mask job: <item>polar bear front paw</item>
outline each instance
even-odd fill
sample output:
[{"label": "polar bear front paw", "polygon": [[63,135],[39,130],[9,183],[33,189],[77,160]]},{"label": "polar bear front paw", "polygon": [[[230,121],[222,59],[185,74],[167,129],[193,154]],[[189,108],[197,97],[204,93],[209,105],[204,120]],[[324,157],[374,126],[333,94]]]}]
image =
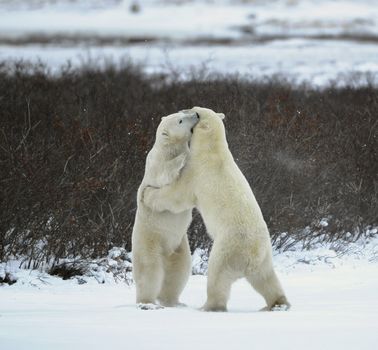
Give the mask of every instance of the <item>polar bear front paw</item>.
[{"label": "polar bear front paw", "polygon": [[180,172],[185,165],[187,161],[188,157],[189,156],[185,153],[182,153],[175,158],[177,166]]},{"label": "polar bear front paw", "polygon": [[170,161],[169,164],[168,168],[166,169],[167,171],[166,179],[167,181],[166,185],[170,184],[174,181],[178,179],[181,173],[187,162],[188,157],[186,153],[181,153],[175,158]]},{"label": "polar bear front paw", "polygon": [[146,186],[143,190],[141,198],[142,203],[148,207],[153,210],[155,210],[154,205],[153,195],[155,191],[157,188],[150,186]]},{"label": "polar bear front paw", "polygon": [[137,306],[138,309],[143,310],[155,310],[164,309],[164,307],[160,305],[151,303],[138,303]]}]

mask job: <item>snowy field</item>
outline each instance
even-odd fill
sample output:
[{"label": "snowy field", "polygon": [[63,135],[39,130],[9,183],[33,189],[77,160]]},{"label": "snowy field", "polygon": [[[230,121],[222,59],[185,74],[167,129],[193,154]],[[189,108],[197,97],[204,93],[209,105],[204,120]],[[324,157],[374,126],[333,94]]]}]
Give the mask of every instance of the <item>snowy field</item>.
[{"label": "snowy field", "polygon": [[[95,47],[79,49],[70,47],[53,47],[39,48],[33,45],[25,47],[15,46],[6,46],[0,47],[0,59],[9,60],[22,58],[35,62],[47,62],[54,73],[69,60],[73,66],[83,66],[89,61],[99,66],[106,62],[116,63],[129,60],[142,66],[147,73],[160,73],[173,74],[180,78],[190,77],[192,73],[203,70],[209,73],[229,73],[261,79],[268,78],[276,75],[297,83],[306,82],[314,86],[323,86],[330,82],[334,82],[338,85],[342,85],[344,81],[350,79],[357,84],[366,82],[366,75],[374,82],[378,82],[378,44],[369,44],[355,43],[352,48],[348,42],[316,41],[318,40],[307,41],[303,39],[292,39],[288,42],[277,41],[255,47],[235,46],[231,47],[222,46],[176,47],[170,48],[164,45],[158,46],[134,45],[126,48],[120,47]],[[297,52],[303,48],[300,56]]]},{"label": "snowy field", "polygon": [[2,1],[0,3],[0,60],[12,60],[27,59],[34,62],[40,60],[46,63],[55,71],[69,60],[75,66],[88,62],[89,56],[93,64],[100,64],[106,59],[117,63],[125,59],[142,64],[147,73],[179,73],[174,76],[185,78],[190,72],[205,69],[211,73],[233,73],[258,79],[279,75],[297,83],[306,82],[317,87],[352,77],[357,85],[367,81],[358,77],[367,75],[371,81],[378,83],[378,2],[373,0],[305,0],[249,1],[164,1],[151,0],[140,2],[140,9],[137,13],[130,11],[131,1],[59,1],[55,2],[37,1]]},{"label": "snowy field", "polygon": [[[193,274],[181,297],[186,307],[144,311],[135,307],[135,286],[118,280],[95,263],[96,274],[64,280],[50,275],[43,270],[19,269],[19,261],[0,263],[0,280],[8,273],[18,279],[14,285],[0,284],[0,350],[101,349],[206,349],[307,349],[373,350],[378,346],[378,235],[375,227],[356,243],[339,246],[332,244],[312,244],[310,250],[304,251],[301,243],[294,244],[288,251],[274,251],[274,264],[293,308],[286,312],[259,312],[265,301],[242,279],[233,285],[228,313],[206,313],[199,310],[206,298],[206,276]],[[278,75],[297,83],[305,82],[320,88],[331,82],[341,85],[343,81],[350,79],[357,85],[366,83],[366,77],[378,85],[378,0],[259,0],[223,1],[149,0],[139,1],[140,9],[136,12],[130,11],[131,1],[111,0],[54,1],[42,0],[0,0],[0,61],[14,61],[25,59],[35,62],[42,61],[55,73],[69,61],[74,66],[89,64],[101,65],[109,61],[116,63],[130,60],[141,65],[147,73],[167,73],[184,79],[193,71],[203,70],[209,73],[235,73],[241,76],[262,79]],[[206,270],[206,260],[201,260],[202,252],[197,250],[193,257],[193,271],[200,274]],[[108,266],[117,267],[111,254],[105,259]],[[125,270],[130,263],[123,260]],[[344,237],[353,241],[351,234]],[[286,248],[292,243],[286,240]]]},{"label": "snowy field", "polygon": [[124,284],[112,285],[89,284],[79,286],[72,283],[50,278],[44,283],[37,281],[38,287],[28,286],[0,288],[0,335],[1,349],[7,350],[94,349],[192,349],[302,349],[348,349],[371,350],[376,349],[378,338],[378,278],[378,265],[355,267],[344,267],[322,271],[293,272],[280,276],[293,306],[289,312],[258,312],[264,305],[263,301],[245,281],[239,281],[233,287],[228,313],[205,313],[197,310],[205,300],[206,280],[205,276],[193,276],[183,294],[182,299],[188,307],[148,311],[137,310],[134,303],[135,289]]},{"label": "snowy field", "polygon": [[0,338],[1,350],[89,349],[121,348],[142,349],[227,349],[231,347],[238,349],[376,349],[378,338],[378,243],[377,238],[350,245],[350,250],[344,255],[335,252],[331,246],[321,246],[306,252],[295,249],[284,253],[276,252],[273,260],[293,308],[286,312],[258,312],[264,305],[263,299],[242,279],[233,285],[228,313],[205,313],[198,310],[206,299],[206,277],[200,275],[192,276],[182,296],[182,300],[188,307],[143,311],[135,307],[135,287],[121,282],[117,283],[109,279],[102,285],[92,278],[87,278],[87,283],[79,285],[76,278],[65,281],[37,271],[18,270],[19,281],[14,285],[0,287]]}]

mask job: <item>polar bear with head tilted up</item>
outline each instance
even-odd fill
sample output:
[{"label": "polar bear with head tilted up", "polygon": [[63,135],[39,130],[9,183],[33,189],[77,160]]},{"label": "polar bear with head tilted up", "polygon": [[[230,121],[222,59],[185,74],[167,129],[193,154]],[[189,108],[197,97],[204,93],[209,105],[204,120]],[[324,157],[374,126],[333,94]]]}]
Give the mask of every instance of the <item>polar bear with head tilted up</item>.
[{"label": "polar bear with head tilted up", "polygon": [[239,278],[245,277],[250,283],[265,299],[268,311],[280,308],[287,309],[290,305],[273,268],[272,257],[272,250],[269,232],[261,211],[252,191],[246,179],[236,164],[227,144],[224,125],[222,120],[224,115],[205,108],[195,107],[187,112],[198,113],[201,121],[195,126],[191,142],[191,148],[190,157],[179,179],[159,189],[147,187],[143,194],[143,202],[153,210],[163,212],[167,210],[179,214],[195,207],[200,211],[208,232],[214,241],[209,260],[208,273],[207,300],[202,309],[208,311],[226,311],[232,283]]},{"label": "polar bear with head tilted up", "polygon": [[158,307],[157,301],[164,306],[174,306],[179,304],[179,297],[191,273],[191,258],[187,235],[187,230],[192,219],[192,208],[176,213],[168,211],[162,212],[155,212],[141,202],[141,194],[146,186],[160,187],[171,184],[178,178],[189,156],[189,149],[188,144],[192,135],[193,128],[199,120],[196,112],[188,113],[179,112],[162,118],[161,122],[157,129],[155,143],[147,157],[144,177],[138,191],[137,198],[137,210],[132,235],[133,277],[136,284],[136,301],[141,309],[150,309]]}]

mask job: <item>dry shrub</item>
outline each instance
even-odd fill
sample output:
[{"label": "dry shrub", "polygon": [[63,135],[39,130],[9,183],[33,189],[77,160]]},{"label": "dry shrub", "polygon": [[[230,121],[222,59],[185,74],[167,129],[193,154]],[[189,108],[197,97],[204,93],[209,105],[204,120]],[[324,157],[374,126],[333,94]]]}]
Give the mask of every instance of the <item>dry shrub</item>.
[{"label": "dry shrub", "polygon": [[[226,113],[225,123],[230,147],[237,162],[251,184],[265,217],[274,240],[280,232],[287,231],[291,237],[301,237],[299,233],[306,226],[315,227],[322,217],[330,219],[324,239],[341,239],[346,232],[378,223],[378,156],[378,89],[371,87],[314,90],[304,87],[293,87],[281,81],[255,82],[232,77],[213,77],[205,81],[198,78],[183,82],[166,82],[165,77],[145,77],[137,67],[128,65],[117,69],[111,65],[101,70],[93,68],[65,69],[59,75],[51,76],[45,67],[19,63],[12,67],[0,64],[0,260],[19,255],[29,256],[32,261],[49,261],[63,257],[103,257],[111,247],[120,246],[131,249],[130,240],[136,206],[136,192],[143,175],[146,154],[151,147],[160,117],[194,105],[204,106]],[[210,244],[199,216],[197,212],[189,233],[191,247],[206,247]]]}]

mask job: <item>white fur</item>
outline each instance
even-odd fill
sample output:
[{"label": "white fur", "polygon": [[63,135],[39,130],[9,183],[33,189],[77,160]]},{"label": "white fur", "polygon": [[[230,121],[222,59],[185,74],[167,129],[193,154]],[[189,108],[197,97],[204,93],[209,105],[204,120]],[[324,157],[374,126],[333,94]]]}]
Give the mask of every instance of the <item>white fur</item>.
[{"label": "white fur", "polygon": [[161,189],[145,188],[143,200],[145,204],[157,211],[170,210],[177,213],[189,210],[195,206],[200,211],[209,234],[214,240],[209,262],[207,294],[207,300],[203,308],[207,311],[226,311],[232,283],[238,278],[245,277],[251,284],[265,299],[269,311],[278,305],[289,305],[279,281],[273,269],[271,244],[269,232],[258,204],[246,179],[234,161],[233,157],[228,148],[222,119],[225,116],[204,108],[196,107],[191,110],[200,114],[200,121],[195,128],[191,141],[191,150],[190,157],[178,181]]},{"label": "white fur", "polygon": [[136,302],[141,305],[141,309],[150,309],[142,305],[154,304],[159,300],[160,304],[166,306],[173,306],[179,304],[179,297],[189,277],[191,270],[191,259],[188,241],[186,233],[192,218],[191,208],[177,213],[167,211],[161,212],[153,211],[141,202],[141,194],[146,186],[158,187],[170,184],[178,178],[189,154],[188,143],[191,137],[191,130],[198,121],[197,116],[193,113],[177,113],[163,118],[157,130],[155,143],[147,157],[144,177],[138,191],[137,200],[138,206],[132,236],[133,266],[133,275],[136,285]]}]

